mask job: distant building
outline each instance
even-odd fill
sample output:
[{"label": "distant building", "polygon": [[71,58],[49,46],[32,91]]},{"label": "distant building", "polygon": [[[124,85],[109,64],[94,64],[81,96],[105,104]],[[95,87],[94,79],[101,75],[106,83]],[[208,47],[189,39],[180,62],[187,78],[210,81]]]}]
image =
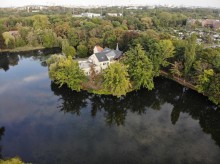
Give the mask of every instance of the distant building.
[{"label": "distant building", "polygon": [[107,13],[108,17],[109,16],[115,17],[122,16],[124,15],[121,13]]},{"label": "distant building", "polygon": [[215,21],[213,25],[213,29],[218,30],[216,29],[220,29],[220,21],[218,20],[216,21]]},{"label": "distant building", "polygon": [[86,17],[90,18],[97,17],[101,17],[101,14],[93,13],[82,13],[82,15],[81,13],[82,17]]},{"label": "distant building", "polygon": [[148,6],[145,8],[150,9],[155,9],[155,6]]},{"label": "distant building", "polygon": [[195,25],[197,22],[200,23],[201,23],[202,27],[209,27],[215,30],[220,29],[220,20],[210,19],[188,19],[187,22],[187,24],[191,25]]},{"label": "distant building", "polygon": [[135,6],[131,6],[126,8],[128,10],[142,10],[142,7]]},{"label": "distant building", "polygon": [[81,15],[74,14],[73,13],[73,17],[84,17],[80,14]]}]

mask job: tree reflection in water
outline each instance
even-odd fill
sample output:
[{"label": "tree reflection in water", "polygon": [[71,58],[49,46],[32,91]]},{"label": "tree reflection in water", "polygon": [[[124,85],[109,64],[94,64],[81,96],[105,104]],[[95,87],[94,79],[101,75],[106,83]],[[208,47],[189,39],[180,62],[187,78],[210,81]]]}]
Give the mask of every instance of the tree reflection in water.
[{"label": "tree reflection in water", "polygon": [[[2,127],[0,129],[0,142],[2,137],[4,135],[5,129],[6,128]],[[2,152],[1,154],[2,150],[2,146],[0,144],[0,159],[2,159]]]},{"label": "tree reflection in water", "polygon": [[0,69],[3,69],[4,71],[8,71],[10,67],[8,66],[14,66],[18,64],[19,59],[18,55],[0,55]]},{"label": "tree reflection in water", "polygon": [[66,87],[68,86],[64,86],[61,88],[59,88],[59,86],[52,82],[51,85],[51,89],[54,93],[55,95],[60,96],[61,96],[60,100],[62,100],[61,105],[58,106],[58,109],[61,111],[71,113],[73,114],[80,115],[80,111],[85,107],[87,106],[87,99],[89,95],[88,93],[84,91],[80,92],[72,91],[68,88]]},{"label": "tree reflection in water", "polygon": [[205,133],[211,134],[216,143],[220,146],[220,109],[214,105],[205,97],[191,90],[187,89],[176,83],[172,81],[165,79],[161,78],[157,78],[155,81],[155,89],[152,91],[148,91],[143,89],[129,93],[125,97],[117,98],[112,96],[98,95],[92,94],[84,91],[80,92],[75,92],[70,90],[66,87],[59,88],[56,84],[52,83],[51,88],[55,95],[60,96],[61,104],[58,108],[64,112],[69,112],[73,114],[80,115],[80,111],[91,104],[91,116],[95,117],[98,112],[103,112],[106,119],[106,123],[109,125],[125,125],[126,116],[128,112],[136,113],[140,115],[146,113],[146,110],[151,109],[156,110],[160,110],[162,105],[168,103],[173,106],[170,118],[173,125],[177,123],[181,113],[186,113],[190,115],[194,120],[199,120],[200,125]]},{"label": "tree reflection in water", "polygon": [[15,53],[11,53],[7,52],[3,53],[0,53],[0,70],[3,69],[4,71],[8,71],[10,68],[10,66],[13,66],[18,65],[19,59],[22,58],[32,58],[34,60],[39,60],[41,62],[41,66],[45,67],[47,66],[45,61],[49,58],[50,55],[56,53],[60,53],[61,51],[61,49],[59,48],[45,48],[47,49],[40,50],[36,50],[30,51],[19,53],[20,52]]}]

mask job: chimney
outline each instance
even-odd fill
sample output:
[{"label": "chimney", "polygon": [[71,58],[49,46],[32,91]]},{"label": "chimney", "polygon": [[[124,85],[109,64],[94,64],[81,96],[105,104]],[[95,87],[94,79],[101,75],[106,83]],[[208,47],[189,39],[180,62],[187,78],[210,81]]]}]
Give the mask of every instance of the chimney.
[{"label": "chimney", "polygon": [[116,50],[119,51],[120,51],[119,48],[118,44],[117,42]]}]

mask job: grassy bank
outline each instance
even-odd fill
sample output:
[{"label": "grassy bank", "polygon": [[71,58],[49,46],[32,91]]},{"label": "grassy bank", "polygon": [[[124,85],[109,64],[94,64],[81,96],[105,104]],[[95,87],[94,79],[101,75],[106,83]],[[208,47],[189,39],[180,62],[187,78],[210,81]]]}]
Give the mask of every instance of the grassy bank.
[{"label": "grassy bank", "polygon": [[34,47],[30,46],[26,46],[22,47],[18,47],[13,49],[0,49],[0,53],[3,52],[24,52],[28,51],[37,50],[45,49],[45,47],[41,46]]}]

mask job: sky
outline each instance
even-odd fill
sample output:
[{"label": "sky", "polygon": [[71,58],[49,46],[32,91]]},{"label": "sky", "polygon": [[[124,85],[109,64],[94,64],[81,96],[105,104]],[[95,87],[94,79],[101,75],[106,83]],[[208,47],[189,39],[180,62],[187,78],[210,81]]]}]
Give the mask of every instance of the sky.
[{"label": "sky", "polygon": [[101,6],[102,5],[117,5],[122,6],[135,4],[142,5],[169,5],[182,6],[180,5],[187,6],[194,6],[209,7],[213,7],[220,8],[220,0],[31,0],[27,1],[21,0],[0,0],[0,7],[13,7],[29,5],[69,5],[82,6],[97,5]]}]

